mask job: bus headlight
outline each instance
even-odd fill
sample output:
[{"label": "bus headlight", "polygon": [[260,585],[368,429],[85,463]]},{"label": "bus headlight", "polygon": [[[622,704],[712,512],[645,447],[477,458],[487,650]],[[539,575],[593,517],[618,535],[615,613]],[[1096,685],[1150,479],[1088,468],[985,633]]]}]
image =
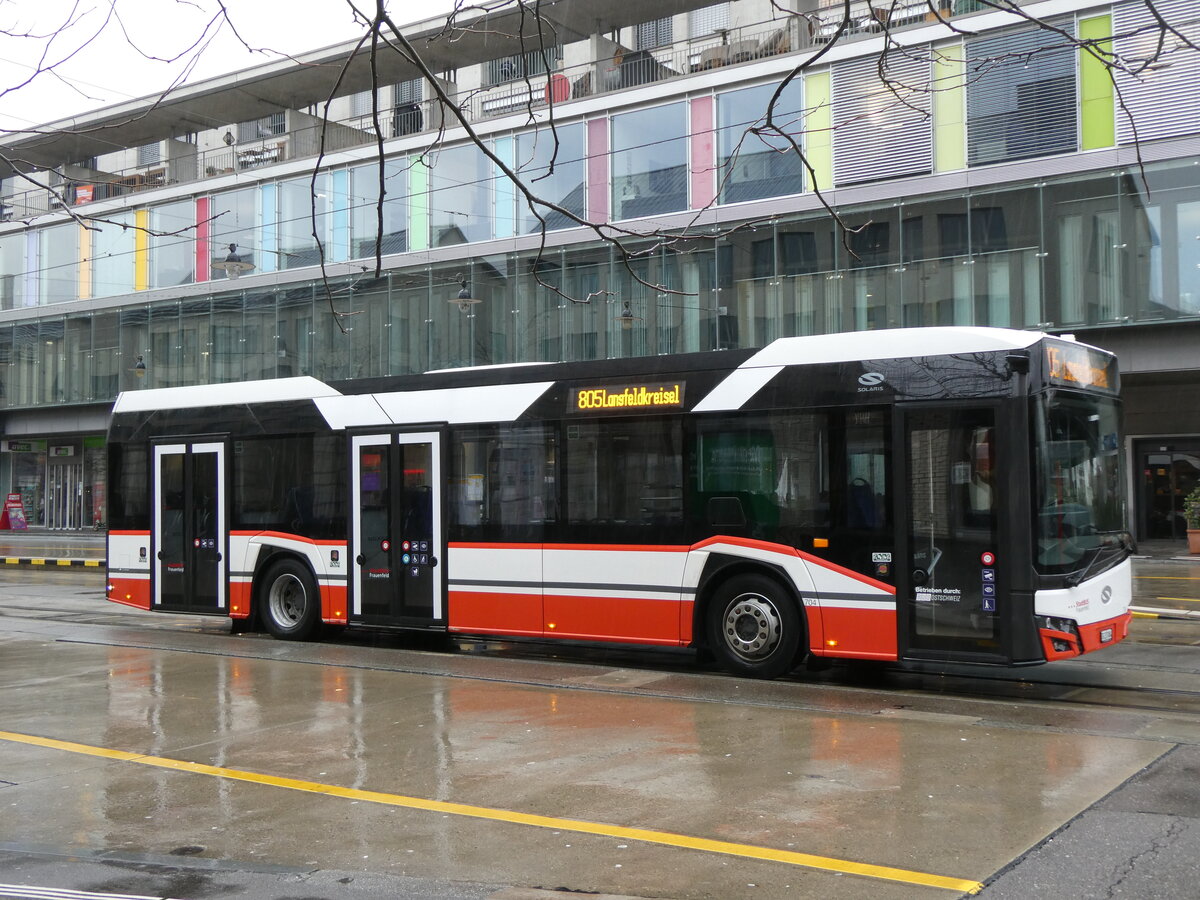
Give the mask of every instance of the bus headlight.
[{"label": "bus headlight", "polygon": [[1036,625],[1040,628],[1065,633],[1073,636],[1077,636],[1077,626],[1074,620],[1064,618],[1047,616],[1035,616]]}]

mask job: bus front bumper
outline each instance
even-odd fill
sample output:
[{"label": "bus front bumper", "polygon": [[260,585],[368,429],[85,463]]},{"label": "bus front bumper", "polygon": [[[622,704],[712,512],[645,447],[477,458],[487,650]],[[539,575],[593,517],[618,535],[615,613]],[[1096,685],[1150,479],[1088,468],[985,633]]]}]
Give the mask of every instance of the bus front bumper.
[{"label": "bus front bumper", "polygon": [[1132,614],[1127,611],[1119,616],[1099,622],[1081,625],[1069,620],[1039,616],[1039,633],[1046,660],[1050,661],[1078,656],[1119,642],[1127,637]]}]

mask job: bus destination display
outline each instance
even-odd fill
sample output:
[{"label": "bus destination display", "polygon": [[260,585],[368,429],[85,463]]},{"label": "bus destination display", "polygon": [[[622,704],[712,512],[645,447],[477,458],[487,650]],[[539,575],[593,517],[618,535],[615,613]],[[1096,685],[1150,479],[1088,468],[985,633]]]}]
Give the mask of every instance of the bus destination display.
[{"label": "bus destination display", "polygon": [[652,410],[672,408],[682,408],[685,384],[681,381],[668,384],[624,384],[570,389],[568,401],[569,410],[576,412],[588,412],[622,410]]}]

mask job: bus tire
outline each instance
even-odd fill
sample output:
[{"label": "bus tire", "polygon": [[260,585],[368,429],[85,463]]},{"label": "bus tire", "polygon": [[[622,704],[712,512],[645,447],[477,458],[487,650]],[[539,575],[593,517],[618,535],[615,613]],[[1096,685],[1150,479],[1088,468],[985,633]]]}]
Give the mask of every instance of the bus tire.
[{"label": "bus tire", "polygon": [[305,640],[313,636],[320,621],[320,601],[316,583],[308,567],[295,559],[282,559],[272,564],[266,571],[262,582],[261,607],[261,617],[267,631],[276,638],[292,640]]},{"label": "bus tire", "polygon": [[767,679],[778,677],[792,670],[798,662],[802,651],[803,626],[801,614],[789,592],[773,579],[761,574],[741,574],[716,587],[707,611],[709,645],[722,667],[734,674]]}]

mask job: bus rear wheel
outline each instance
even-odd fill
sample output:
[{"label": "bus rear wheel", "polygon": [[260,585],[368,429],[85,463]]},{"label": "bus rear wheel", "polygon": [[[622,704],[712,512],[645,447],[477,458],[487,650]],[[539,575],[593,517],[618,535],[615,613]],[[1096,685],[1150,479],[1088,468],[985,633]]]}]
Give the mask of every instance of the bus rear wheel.
[{"label": "bus rear wheel", "polygon": [[306,640],[314,634],[319,623],[320,607],[318,591],[311,573],[306,566],[296,560],[286,559],[274,563],[266,572],[263,583],[261,615],[267,631],[277,638],[295,640]]},{"label": "bus rear wheel", "polygon": [[736,576],[718,587],[708,608],[708,631],[709,645],[722,667],[735,674],[761,678],[774,678],[792,670],[799,661],[803,628],[801,614],[789,593],[773,579],[763,575],[751,574]]}]

